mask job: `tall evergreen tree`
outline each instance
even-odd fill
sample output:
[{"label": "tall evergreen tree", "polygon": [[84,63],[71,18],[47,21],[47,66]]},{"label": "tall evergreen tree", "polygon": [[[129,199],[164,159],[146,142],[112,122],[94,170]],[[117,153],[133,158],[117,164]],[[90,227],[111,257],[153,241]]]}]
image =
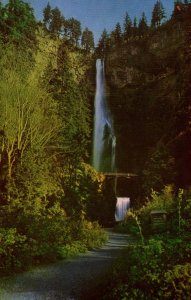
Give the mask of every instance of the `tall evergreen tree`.
[{"label": "tall evergreen tree", "polygon": [[145,35],[146,33],[147,35],[148,29],[148,28],[146,16],[144,12],[143,11],[142,16],[139,22],[138,28],[138,32],[140,37]]},{"label": "tall evergreen tree", "polygon": [[43,13],[43,23],[47,30],[48,29],[49,31],[49,28],[52,16],[51,10],[52,10],[50,5],[48,1],[48,3],[47,6],[44,8]]},{"label": "tall evergreen tree", "polygon": [[124,21],[124,26],[123,24],[124,31],[123,36],[124,34],[124,40],[127,41],[128,41],[128,40],[132,35],[133,31],[132,22],[128,14],[129,13],[126,13]]},{"label": "tall evergreen tree", "polygon": [[57,8],[59,7],[55,7],[55,8],[51,10],[51,19],[49,28],[51,33],[55,35],[59,36],[61,32],[63,23],[63,18],[61,13],[59,9]]},{"label": "tall evergreen tree", "polygon": [[74,18],[71,18],[65,21],[64,29],[65,33],[65,34],[69,39],[71,42],[77,46],[78,46],[80,37],[82,33],[81,26],[81,22]]},{"label": "tall evergreen tree", "polygon": [[133,23],[133,35],[136,36],[138,32],[137,22],[137,18],[135,16]]},{"label": "tall evergreen tree", "polygon": [[82,34],[81,44],[84,49],[89,52],[94,48],[94,39],[92,31],[91,31],[86,27]]},{"label": "tall evergreen tree", "polygon": [[122,42],[122,32],[120,23],[118,22],[115,27],[115,31],[114,29],[113,34],[115,46],[120,47]]},{"label": "tall evergreen tree", "polygon": [[3,40],[3,34],[5,30],[5,9],[1,2],[0,3],[0,41]]},{"label": "tall evergreen tree", "polygon": [[52,69],[52,79],[50,88],[59,106],[59,114],[61,121],[60,140],[61,144],[60,146],[63,150],[62,154],[65,159],[62,164],[71,168],[70,173],[75,172],[76,166],[80,163],[87,153],[87,146],[89,139],[90,130],[89,125],[89,109],[86,90],[85,92],[86,83],[82,83],[82,74],[78,73],[80,56],[75,56],[74,50],[72,58],[66,42],[65,40],[60,46],[58,50],[58,57],[57,62],[58,64],[56,72]]},{"label": "tall evergreen tree", "polygon": [[103,30],[105,31],[103,31],[100,39],[98,43],[98,48],[97,46],[96,52],[98,56],[103,57],[106,55],[107,55],[107,54],[109,50],[109,35],[106,29]]},{"label": "tall evergreen tree", "polygon": [[159,0],[157,0],[156,4],[154,6],[152,13],[151,26],[154,27],[158,27],[160,26],[162,21],[165,17],[165,13],[163,5],[161,1]]}]

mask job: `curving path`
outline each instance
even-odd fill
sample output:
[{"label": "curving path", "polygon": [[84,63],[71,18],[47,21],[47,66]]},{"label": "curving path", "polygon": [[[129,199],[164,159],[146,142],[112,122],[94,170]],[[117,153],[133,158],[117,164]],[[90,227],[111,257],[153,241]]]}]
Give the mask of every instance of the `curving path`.
[{"label": "curving path", "polygon": [[93,287],[96,282],[107,273],[111,264],[120,254],[122,250],[127,244],[130,239],[129,235],[123,234],[115,233],[108,229],[109,236],[109,240],[101,249],[90,251],[75,258],[65,260],[46,266],[39,267],[27,272],[17,275],[5,280],[0,283],[0,300],[58,300],[62,299],[69,300],[79,299],[81,293],[85,293],[91,287]]}]

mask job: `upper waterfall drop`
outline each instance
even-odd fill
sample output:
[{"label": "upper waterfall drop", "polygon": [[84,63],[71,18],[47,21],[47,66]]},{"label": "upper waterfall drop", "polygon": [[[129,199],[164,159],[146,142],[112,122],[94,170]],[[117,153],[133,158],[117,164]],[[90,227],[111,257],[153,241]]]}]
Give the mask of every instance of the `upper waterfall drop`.
[{"label": "upper waterfall drop", "polygon": [[95,104],[94,125],[93,148],[93,165],[96,170],[102,172],[110,172],[115,171],[115,158],[116,138],[114,132],[113,124],[113,120],[109,109],[105,93],[105,82],[104,65],[104,61],[100,59],[97,59],[96,64],[96,87]]}]

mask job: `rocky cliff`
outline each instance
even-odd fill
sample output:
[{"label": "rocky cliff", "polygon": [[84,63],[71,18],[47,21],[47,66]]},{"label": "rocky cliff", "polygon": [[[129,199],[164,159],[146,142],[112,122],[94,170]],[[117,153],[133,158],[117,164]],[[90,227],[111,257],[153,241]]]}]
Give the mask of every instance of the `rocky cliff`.
[{"label": "rocky cliff", "polygon": [[[180,173],[179,165],[185,164],[185,158],[179,156],[177,152],[180,151],[182,141],[178,142],[179,146],[175,145],[174,141],[180,132],[185,130],[187,122],[184,110],[188,110],[188,99],[185,101],[185,84],[184,79],[185,73],[191,66],[190,61],[186,65],[185,60],[185,42],[187,33],[183,23],[173,23],[172,20],[159,28],[151,30],[147,36],[140,38],[132,38],[120,48],[114,47],[110,51],[106,57],[106,66],[107,92],[109,100],[114,117],[117,140],[117,154],[118,170],[123,171],[142,173],[146,168],[159,145],[163,145],[169,154],[167,160],[175,161],[175,168],[180,177]],[[185,152],[189,152],[188,140],[186,141]],[[186,183],[190,180],[186,178],[182,181]],[[168,162],[161,162],[158,163],[168,164]],[[174,181],[170,177],[168,181]],[[189,80],[187,71],[187,82]]]}]

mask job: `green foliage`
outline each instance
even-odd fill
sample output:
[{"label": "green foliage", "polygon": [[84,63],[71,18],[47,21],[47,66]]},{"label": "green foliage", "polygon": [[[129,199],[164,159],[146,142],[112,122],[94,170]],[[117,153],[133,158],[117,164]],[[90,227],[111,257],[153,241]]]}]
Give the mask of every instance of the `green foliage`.
[{"label": "green foliage", "polygon": [[94,249],[99,247],[103,245],[103,243],[105,243],[107,239],[107,235],[100,227],[97,222],[92,222],[94,223],[85,220],[81,220],[83,221],[74,224],[73,231],[73,235],[75,235],[75,239],[79,239],[78,240],[74,240],[67,244],[59,247],[58,248],[57,250],[60,257],[65,258],[78,255],[80,253],[82,253],[88,250]]},{"label": "green foliage", "polygon": [[191,224],[191,197],[190,190],[186,190],[188,191],[184,191],[183,197],[183,201],[182,205],[183,203],[182,218],[187,221],[186,222],[185,226],[187,230],[188,230]]},{"label": "green foliage", "polygon": [[167,186],[165,186],[165,187],[161,193],[158,193],[154,191],[152,191],[150,201],[149,199],[146,205],[147,209],[151,210],[164,209],[168,211],[169,210],[173,208],[174,202],[173,202],[175,195],[174,196],[173,186],[169,185]]},{"label": "green foliage", "polygon": [[181,229],[182,226],[181,226],[183,222],[182,217],[181,211],[182,205],[182,199],[183,191],[184,190],[180,189],[177,197],[178,201],[177,200],[178,204],[178,232],[180,236],[181,231],[182,227]]},{"label": "green foliage", "polygon": [[[65,258],[76,255],[87,250],[99,247],[106,241],[107,237],[98,224],[89,222],[85,220],[80,221],[76,221],[67,218],[63,209],[61,208],[59,203],[55,203],[52,207],[47,207],[48,203],[44,204],[39,200],[32,203],[24,204],[18,200],[11,205],[9,205],[9,213],[6,207],[3,208],[4,212],[9,221],[3,219],[2,222],[5,227],[0,229],[0,239],[1,243],[0,250],[0,256],[1,266],[0,273],[8,272],[18,270],[25,268],[32,263],[35,264],[46,261],[54,261],[60,258]],[[17,229],[6,227],[10,226],[13,221]]]},{"label": "green foliage", "polygon": [[57,6],[56,7],[52,9],[49,3],[48,3],[46,7],[44,8],[43,13],[43,23],[45,28],[54,36],[55,36],[59,37],[61,33],[62,29],[62,28],[64,25],[64,18],[61,13]]},{"label": "green foliage", "polygon": [[[142,208],[134,214],[130,213],[126,220],[118,226],[118,230],[122,229],[124,230],[128,228],[130,232],[136,226],[141,227],[141,232],[147,233],[147,239],[141,244],[136,240],[128,246],[123,255],[114,267],[112,272],[108,279],[100,287],[100,294],[96,299],[184,299],[188,299],[191,291],[190,287],[191,277],[191,267],[190,260],[191,254],[190,227],[185,226],[186,221],[183,216],[190,217],[185,214],[190,204],[189,193],[180,189],[177,194],[173,193],[171,187],[166,187],[162,194],[152,193],[151,200]],[[173,220],[177,221],[168,228],[168,233],[158,235],[154,235],[148,236],[150,224],[146,221],[151,210],[161,209],[165,208],[168,213],[173,212]],[[132,223],[132,220],[137,222]],[[137,214],[140,221],[138,221]],[[95,298],[91,295],[93,300]]]},{"label": "green foliage", "polygon": [[151,25],[154,27],[159,27],[161,25],[161,21],[164,19],[165,15],[164,9],[161,1],[159,0],[158,0],[154,6],[152,14]]},{"label": "green foliage", "polygon": [[59,35],[62,29],[63,22],[63,18],[60,11],[56,6],[55,8],[51,10],[51,21],[49,27],[50,32],[54,35],[60,36]]},{"label": "green foliage", "polygon": [[75,18],[71,18],[67,20],[65,24],[65,30],[67,37],[69,37],[70,40],[77,46],[78,46],[79,40],[82,32],[81,27],[81,23],[77,20]]},{"label": "green foliage", "polygon": [[[80,21],[74,18],[65,19],[58,7],[52,8],[51,7],[49,3],[48,3],[46,7],[44,8],[43,13],[43,23],[46,30],[50,33],[51,33],[52,37],[64,37],[64,39],[68,40],[72,45],[79,46],[79,40],[82,34],[81,25]],[[85,41],[88,37],[88,46],[92,47],[93,46],[93,42],[92,35],[91,31],[88,31],[88,35],[86,29],[85,31]],[[83,38],[84,40],[84,35]],[[87,47],[87,42],[86,45]]]},{"label": "green foliage", "polygon": [[[150,196],[142,206],[134,212],[129,211],[125,219],[122,223],[117,226],[116,230],[133,234],[137,236],[141,235],[146,236],[153,233],[159,232],[163,232],[167,231],[174,235],[180,235],[186,230],[190,227],[190,213],[188,212],[190,209],[190,201],[189,196],[181,188],[176,194],[172,186],[166,186],[161,193],[153,191]],[[151,212],[157,212],[164,211],[166,215],[165,219],[160,221],[162,222],[157,225],[154,224],[151,216]]]},{"label": "green foliage", "polygon": [[57,252],[58,256],[61,258],[68,258],[73,257],[79,255],[79,253],[83,253],[87,251],[86,245],[84,245],[80,242],[82,241],[74,241],[73,243],[58,247]]},{"label": "green foliage", "polygon": [[[39,50],[30,57],[28,49],[18,49],[13,46],[1,49],[0,62],[1,71],[0,78],[0,170],[0,270],[1,274],[21,270],[31,265],[67,257],[95,247],[101,246],[106,240],[105,235],[97,223],[92,223],[84,218],[94,219],[90,214],[90,202],[102,194],[101,188],[102,182],[97,173],[83,160],[88,158],[88,141],[90,134],[90,118],[88,86],[86,75],[88,71],[87,58],[91,61],[90,54],[77,50],[67,42],[63,43],[57,39],[51,39],[39,28],[38,35]],[[47,11],[46,22],[50,21]],[[75,42],[79,38],[75,35]]]},{"label": "green foliage", "polygon": [[34,18],[33,10],[29,4],[21,0],[9,0],[8,4],[4,6],[1,5],[0,10],[0,14],[2,14],[2,18],[0,24],[1,39],[2,39],[4,43],[11,43],[15,44],[20,47],[23,46],[29,48],[33,48],[36,43],[36,39],[35,35],[36,25],[35,16]]},{"label": "green foliage", "polygon": [[[40,164],[40,157],[45,159],[45,152],[48,158],[47,147],[55,140],[55,136],[59,126],[59,122],[56,118],[56,106],[52,99],[46,90],[40,86],[38,79],[39,75],[34,78],[35,69],[34,65],[25,61],[26,57],[20,53],[14,50],[9,51],[1,59],[0,63],[2,67],[0,96],[1,98],[1,111],[0,115],[1,125],[1,137],[0,142],[1,156],[0,160],[2,168],[1,179],[2,187],[7,190],[8,194],[11,181],[16,183],[19,178],[20,188],[25,181],[26,169],[29,177],[31,180],[34,174],[38,182],[36,174],[44,168]],[[30,195],[28,192],[32,192],[30,188],[32,181],[29,180],[29,186],[24,185],[28,190],[26,198]],[[34,164],[30,165],[27,159],[31,159]],[[51,121],[49,119],[50,112],[52,116]],[[26,192],[26,190],[20,190],[20,192]],[[10,54],[13,54],[10,60]],[[48,162],[46,157],[46,164]]]},{"label": "green foliage", "polygon": [[174,182],[175,174],[175,165],[174,158],[168,153],[168,149],[166,149],[163,145],[159,145],[155,150],[155,152],[151,156],[143,172],[144,179],[144,184],[143,188],[144,188],[147,194],[149,194],[152,188],[153,190],[159,191],[164,188],[165,184],[170,184]]},{"label": "green foliage", "polygon": [[0,228],[0,273],[3,273],[9,270],[14,269],[16,270],[19,269],[27,263],[29,262],[30,258],[27,257],[28,252],[29,248],[26,242],[27,238],[24,234],[19,234],[16,228]]},{"label": "green foliage", "polygon": [[[150,240],[147,245],[143,247],[139,246],[129,246],[127,250],[128,252],[128,259],[123,257],[123,262],[121,262],[123,272],[120,267],[120,278],[119,276],[117,268],[112,275],[114,277],[112,283],[109,285],[113,284],[112,289],[105,291],[108,294],[102,299],[177,299],[188,299],[190,291],[191,265],[189,262],[180,264],[172,265],[169,262],[167,266],[163,262],[167,253],[169,250],[168,246],[165,246],[163,242],[155,240]],[[149,289],[149,295],[147,294]]]},{"label": "green foliage", "polygon": [[71,215],[76,216],[76,218],[82,218],[86,217],[91,220],[99,220],[99,214],[97,213],[99,210],[98,204],[99,200],[103,201],[103,181],[104,177],[99,174],[88,164],[82,162],[75,171],[74,178],[70,178],[70,180],[65,182],[65,193],[64,206],[68,214]]},{"label": "green foliage", "polygon": [[88,52],[91,52],[94,48],[94,39],[92,31],[91,31],[86,27],[82,34],[81,44],[84,49]]},{"label": "green foliage", "polygon": [[103,30],[105,31],[103,31],[100,39],[99,40],[98,45],[96,49],[96,53],[98,57],[104,58],[108,53],[110,48],[110,38],[108,33],[106,29]]},{"label": "green foliage", "polygon": [[[140,237],[142,245],[144,245],[144,237],[143,237],[141,224],[136,213],[131,210],[128,210],[126,217],[126,221],[125,224],[127,221],[128,225],[127,225],[129,228],[129,224],[131,228],[130,229],[130,233],[138,233],[138,234]],[[131,218],[134,222],[131,223],[131,226],[129,223],[129,218],[131,221]],[[136,230],[134,231],[131,230]],[[126,224],[125,225],[126,227]]]},{"label": "green foliage", "polygon": [[138,32],[140,37],[144,37],[147,33],[148,32],[148,28],[147,21],[145,13],[143,13],[141,18],[139,22],[138,28]]},{"label": "green foliage", "polygon": [[182,299],[184,299],[189,298],[191,291],[190,285],[191,277],[191,264],[189,263],[184,264],[186,265],[178,265],[174,266],[172,270],[168,271],[164,274],[165,280],[165,284],[166,282],[164,289],[165,293],[165,297],[168,299],[172,299],[170,298],[175,297]]},{"label": "green foliage", "polygon": [[119,48],[121,46],[122,42],[122,32],[120,23],[117,23],[115,27],[115,29],[111,34],[113,38],[114,46],[115,44],[116,48]]},{"label": "green foliage", "polygon": [[129,13],[126,13],[124,21],[123,30],[123,36],[125,41],[129,41],[127,40],[132,36],[133,30],[132,22],[128,14]]},{"label": "green foliage", "polygon": [[47,29],[48,28],[49,28],[50,23],[51,19],[51,7],[49,2],[48,2],[46,7],[44,8],[43,13],[43,22]]},{"label": "green foliage", "polygon": [[96,222],[92,222],[94,223],[84,220],[81,222],[80,231],[80,238],[82,242],[82,244],[86,246],[87,248],[88,249],[92,249],[97,248],[103,245],[103,243],[105,243],[107,239],[107,235],[106,232],[102,232],[98,223]]},{"label": "green foliage", "polygon": [[[65,42],[60,44],[57,55],[58,55],[56,70],[52,65],[51,69],[47,69],[49,78],[51,78],[49,88],[54,98],[58,104],[59,112],[62,128],[60,131],[60,147],[64,147],[65,157],[65,164],[68,159],[68,165],[78,165],[79,162],[87,156],[87,146],[90,133],[90,115],[89,102],[87,90],[88,82],[84,80],[88,68],[84,59],[83,54],[74,50],[69,48]],[[78,68],[80,64],[82,68]]]}]

